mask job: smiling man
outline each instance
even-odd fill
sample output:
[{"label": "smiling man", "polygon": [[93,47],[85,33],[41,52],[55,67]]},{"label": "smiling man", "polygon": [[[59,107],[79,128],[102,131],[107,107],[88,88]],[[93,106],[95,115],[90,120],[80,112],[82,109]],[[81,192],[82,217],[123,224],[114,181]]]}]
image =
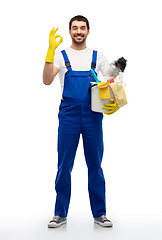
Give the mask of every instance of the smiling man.
[{"label": "smiling man", "polygon": [[[81,134],[82,135],[85,159],[88,169],[88,189],[91,208],[95,223],[105,227],[112,227],[112,222],[106,218],[105,184],[105,181],[101,165],[103,154],[103,138],[102,125],[103,113],[91,112],[90,94],[88,90],[90,83],[94,81],[93,77],[89,69],[93,69],[97,75],[100,71],[106,80],[111,76],[112,70],[109,63],[104,55],[100,52],[95,51],[86,47],[86,39],[90,32],[89,22],[85,17],[78,15],[71,19],[69,23],[69,31],[72,41],[71,47],[55,54],[55,50],[62,41],[62,37],[56,34],[57,29],[52,29],[49,36],[49,46],[46,58],[43,75],[43,82],[47,85],[51,84],[57,74],[59,75],[61,85],[62,97],[61,103],[59,109],[58,148],[58,169],[55,184],[56,194],[55,211],[53,219],[49,222],[48,227],[58,227],[67,222],[67,216],[70,202],[71,192],[71,173],[73,166],[76,152]],[[84,208],[84,206],[77,206],[80,207]],[[61,40],[55,40],[59,38]],[[79,177],[84,178],[84,176]]]}]

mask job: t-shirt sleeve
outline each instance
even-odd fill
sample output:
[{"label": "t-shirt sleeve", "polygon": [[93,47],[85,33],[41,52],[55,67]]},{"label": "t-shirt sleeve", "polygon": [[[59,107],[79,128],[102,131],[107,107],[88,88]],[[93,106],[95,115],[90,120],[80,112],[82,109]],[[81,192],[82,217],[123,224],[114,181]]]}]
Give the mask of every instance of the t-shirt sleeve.
[{"label": "t-shirt sleeve", "polygon": [[110,64],[104,54],[100,52],[98,52],[98,60],[97,58],[98,64],[98,69],[101,73],[104,78],[105,82],[106,81],[112,76],[113,70]]},{"label": "t-shirt sleeve", "polygon": [[54,56],[54,66],[58,68],[59,70],[61,67],[61,57],[59,52],[56,52]]},{"label": "t-shirt sleeve", "polygon": [[64,83],[64,78],[66,71],[67,73],[67,68],[66,68],[64,60],[61,52],[56,52],[55,56],[54,57],[54,66],[58,68],[59,70],[58,75],[60,79],[61,90],[63,91]]}]

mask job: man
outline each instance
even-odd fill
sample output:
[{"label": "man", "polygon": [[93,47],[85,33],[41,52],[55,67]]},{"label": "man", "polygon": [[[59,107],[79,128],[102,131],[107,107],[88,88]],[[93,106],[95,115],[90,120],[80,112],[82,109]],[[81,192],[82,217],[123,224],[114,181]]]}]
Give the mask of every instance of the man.
[{"label": "man", "polygon": [[55,215],[48,225],[48,227],[58,227],[66,223],[71,193],[71,173],[80,136],[82,134],[85,158],[88,169],[88,188],[91,208],[95,223],[105,227],[112,227],[112,222],[106,218],[105,187],[105,181],[101,165],[103,153],[103,140],[102,125],[103,113],[91,112],[90,101],[90,94],[88,90],[90,82],[94,82],[93,76],[91,74],[90,69],[92,69],[98,74],[100,70],[106,81],[111,76],[112,70],[107,60],[103,54],[87,48],[86,43],[86,39],[90,32],[89,21],[84,17],[79,15],[73,18],[72,18],[69,24],[69,31],[72,41],[72,46],[63,51],[55,54],[55,50],[63,40],[60,35],[55,35],[58,29],[52,29],[49,36],[49,46],[43,73],[43,84],[50,85],[58,73],[61,82],[62,98],[59,110],[58,148],[58,170],[55,183],[56,194]]}]

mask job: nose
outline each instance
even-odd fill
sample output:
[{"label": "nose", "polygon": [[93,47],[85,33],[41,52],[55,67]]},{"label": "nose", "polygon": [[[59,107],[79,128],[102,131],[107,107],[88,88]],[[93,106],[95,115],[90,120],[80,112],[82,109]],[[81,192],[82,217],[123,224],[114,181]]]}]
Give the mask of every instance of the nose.
[{"label": "nose", "polygon": [[80,28],[76,29],[79,31],[76,32],[80,34],[81,33],[81,29]]}]

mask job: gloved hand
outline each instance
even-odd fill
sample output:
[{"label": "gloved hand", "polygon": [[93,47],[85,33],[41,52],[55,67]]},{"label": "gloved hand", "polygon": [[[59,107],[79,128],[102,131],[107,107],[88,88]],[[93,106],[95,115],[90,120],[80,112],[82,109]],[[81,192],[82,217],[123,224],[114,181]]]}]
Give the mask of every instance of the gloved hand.
[{"label": "gloved hand", "polygon": [[[49,46],[46,57],[45,61],[48,62],[53,63],[54,59],[55,50],[60,44],[63,40],[63,38],[59,35],[55,35],[56,31],[57,33],[58,28],[55,29],[54,27],[50,32],[49,37]],[[60,38],[60,40],[58,41],[55,39]]]},{"label": "gloved hand", "polygon": [[105,113],[104,114],[110,115],[116,112],[119,108],[119,105],[118,107],[117,103],[115,99],[109,99],[110,102],[114,102],[111,104],[105,104],[107,103],[103,104],[105,106],[101,108],[105,109],[110,111],[103,112]]}]

